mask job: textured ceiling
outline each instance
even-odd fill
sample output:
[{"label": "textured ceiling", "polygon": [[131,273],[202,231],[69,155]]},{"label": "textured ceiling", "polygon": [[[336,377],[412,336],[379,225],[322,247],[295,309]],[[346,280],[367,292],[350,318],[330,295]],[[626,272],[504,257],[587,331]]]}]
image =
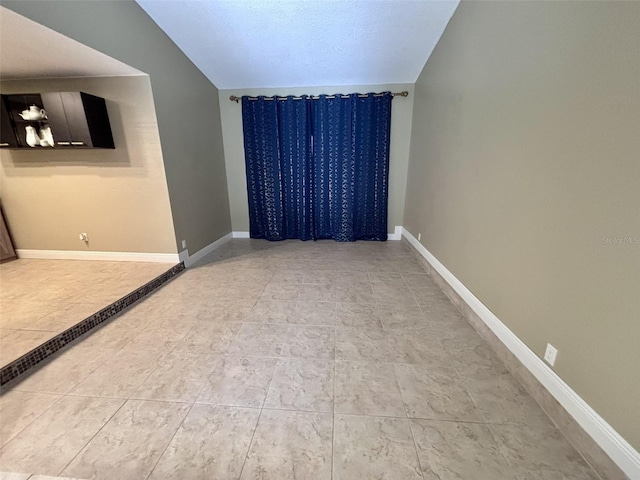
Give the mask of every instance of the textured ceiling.
[{"label": "textured ceiling", "polygon": [[6,80],[13,79],[71,77],[116,76],[142,75],[142,72],[18,14],[4,7],[0,7],[0,78]]},{"label": "textured ceiling", "polygon": [[391,83],[414,83],[458,5],[458,0],[443,1],[425,0],[351,0],[347,1],[315,0],[198,0],[136,0],[140,5],[210,80],[220,89],[382,84]]}]

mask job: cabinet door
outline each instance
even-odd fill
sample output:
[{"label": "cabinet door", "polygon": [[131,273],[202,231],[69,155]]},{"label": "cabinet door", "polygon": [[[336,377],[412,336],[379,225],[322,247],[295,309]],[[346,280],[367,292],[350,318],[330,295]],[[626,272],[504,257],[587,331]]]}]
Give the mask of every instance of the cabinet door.
[{"label": "cabinet door", "polygon": [[63,103],[71,139],[72,146],[82,146],[93,147],[83,103],[79,92],[61,92],[60,95]]},{"label": "cabinet door", "polygon": [[5,102],[4,95],[0,100],[0,104],[1,109],[0,114],[0,147],[12,147],[14,148],[18,146],[16,135],[14,130],[12,124]]},{"label": "cabinet door", "polygon": [[115,148],[114,142],[110,125],[105,99],[92,95],[83,92],[79,92],[83,104],[90,135],[93,147],[104,148]]},{"label": "cabinet door", "polygon": [[49,93],[42,93],[41,95],[44,108],[47,113],[48,123],[51,129],[54,141],[56,146],[64,147],[71,146],[72,138],[69,131],[68,124],[60,93],[56,92]]}]

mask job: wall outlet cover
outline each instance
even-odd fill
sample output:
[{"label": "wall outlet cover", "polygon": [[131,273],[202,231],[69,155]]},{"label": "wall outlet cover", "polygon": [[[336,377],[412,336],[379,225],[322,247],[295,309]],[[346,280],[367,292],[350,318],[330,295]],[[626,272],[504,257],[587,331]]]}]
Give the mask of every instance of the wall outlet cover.
[{"label": "wall outlet cover", "polygon": [[544,360],[552,366],[555,364],[556,357],[558,350],[550,344],[547,344],[547,345],[544,356]]}]

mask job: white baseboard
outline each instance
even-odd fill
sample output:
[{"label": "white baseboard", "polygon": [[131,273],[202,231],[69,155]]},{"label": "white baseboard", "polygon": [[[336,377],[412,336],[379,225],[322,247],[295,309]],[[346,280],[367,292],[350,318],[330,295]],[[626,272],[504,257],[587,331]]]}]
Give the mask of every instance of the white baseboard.
[{"label": "white baseboard", "polygon": [[403,226],[395,226],[394,232],[393,234],[389,233],[387,237],[387,240],[391,240],[398,241],[402,239]]},{"label": "white baseboard", "polygon": [[180,261],[184,261],[186,269],[192,265],[214,250],[233,238],[233,234],[231,232],[196,252],[192,255],[189,255],[188,249],[183,251],[179,253]]},{"label": "white baseboard", "polygon": [[178,254],[158,253],[119,252],[81,251],[38,250],[22,249],[17,249],[16,251],[18,258],[31,259],[49,259],[72,260],[101,261],[120,261],[143,262],[170,263],[176,264],[180,261]]},{"label": "white baseboard", "polygon": [[640,454],[590,406],[503,323],[432,254],[407,230],[403,229],[402,234],[457,293],[494,333],[500,340],[522,363],[577,422],[610,457],[624,473],[632,479],[640,479]]},{"label": "white baseboard", "polygon": [[[389,233],[387,239],[390,240],[401,240],[402,236],[403,226],[395,226],[394,233]],[[250,233],[242,231],[232,231],[233,238],[250,238]]]}]

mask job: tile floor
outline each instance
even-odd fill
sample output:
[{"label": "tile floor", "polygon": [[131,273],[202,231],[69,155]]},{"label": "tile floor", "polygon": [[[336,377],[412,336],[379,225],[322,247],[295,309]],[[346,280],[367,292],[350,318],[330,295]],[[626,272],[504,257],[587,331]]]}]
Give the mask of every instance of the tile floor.
[{"label": "tile floor", "polygon": [[339,244],[331,242],[267,242],[234,239],[147,299],[73,345],[6,390],[1,398],[0,471],[90,479],[229,479],[380,480],[511,479],[570,480],[598,478],[424,272],[405,245],[399,242]]},{"label": "tile floor", "polygon": [[157,263],[56,260],[21,259],[0,264],[0,367],[9,363],[56,335],[136,289],[168,270],[172,265]]}]

